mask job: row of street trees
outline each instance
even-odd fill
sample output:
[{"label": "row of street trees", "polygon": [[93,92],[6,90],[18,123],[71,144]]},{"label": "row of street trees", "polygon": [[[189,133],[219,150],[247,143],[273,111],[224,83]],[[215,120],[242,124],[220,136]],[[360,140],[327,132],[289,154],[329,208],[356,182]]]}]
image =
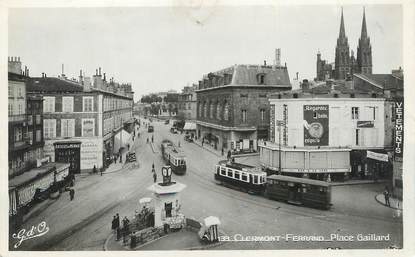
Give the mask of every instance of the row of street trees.
[{"label": "row of street trees", "polygon": [[170,117],[173,113],[177,114],[178,110],[178,102],[179,94],[175,93],[170,93],[172,94],[168,94],[163,98],[159,96],[154,94],[146,95],[141,98],[141,103],[146,103],[151,105],[144,108],[145,113],[152,115],[159,115],[160,111],[160,109],[163,113],[168,112]]}]

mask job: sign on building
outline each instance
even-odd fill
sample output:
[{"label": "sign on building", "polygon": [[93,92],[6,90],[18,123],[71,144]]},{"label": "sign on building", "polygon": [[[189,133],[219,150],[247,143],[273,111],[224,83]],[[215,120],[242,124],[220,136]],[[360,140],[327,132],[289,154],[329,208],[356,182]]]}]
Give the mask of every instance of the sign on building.
[{"label": "sign on building", "polygon": [[386,154],[378,153],[370,151],[367,151],[367,158],[368,158],[380,161],[387,162],[388,162],[388,155]]},{"label": "sign on building", "polygon": [[304,146],[328,146],[329,132],[329,126],[328,128],[329,120],[329,105],[304,105]]},{"label": "sign on building", "polygon": [[374,121],[357,121],[357,127],[360,128],[373,128],[374,126]]},{"label": "sign on building", "polygon": [[395,102],[395,111],[394,113],[395,117],[395,121],[394,152],[394,156],[395,160],[402,160],[403,154],[404,133],[404,106],[403,99]]}]

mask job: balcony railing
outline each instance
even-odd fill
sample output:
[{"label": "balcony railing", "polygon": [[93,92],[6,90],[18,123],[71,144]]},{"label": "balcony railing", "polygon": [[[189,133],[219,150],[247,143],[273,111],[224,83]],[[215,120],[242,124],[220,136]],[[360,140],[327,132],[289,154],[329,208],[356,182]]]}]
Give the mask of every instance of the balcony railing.
[{"label": "balcony railing", "polygon": [[9,115],[8,118],[9,122],[23,122],[27,120],[27,118],[26,114],[22,114],[18,115]]}]

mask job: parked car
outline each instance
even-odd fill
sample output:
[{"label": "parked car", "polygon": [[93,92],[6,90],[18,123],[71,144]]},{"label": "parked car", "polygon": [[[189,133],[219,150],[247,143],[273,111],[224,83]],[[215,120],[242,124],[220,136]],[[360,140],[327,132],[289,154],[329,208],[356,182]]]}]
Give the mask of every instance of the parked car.
[{"label": "parked car", "polygon": [[154,127],[151,125],[149,125],[148,128],[148,132],[154,132]]},{"label": "parked car", "polygon": [[171,133],[175,134],[179,133],[178,132],[176,127],[172,127],[170,130]]},{"label": "parked car", "polygon": [[169,124],[169,122],[171,121],[167,120],[166,119],[165,124]]}]

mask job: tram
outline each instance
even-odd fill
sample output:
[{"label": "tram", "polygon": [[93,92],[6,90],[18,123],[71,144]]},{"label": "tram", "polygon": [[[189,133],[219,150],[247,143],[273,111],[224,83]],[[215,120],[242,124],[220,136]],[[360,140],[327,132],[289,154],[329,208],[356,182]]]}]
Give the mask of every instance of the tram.
[{"label": "tram", "polygon": [[323,181],[279,175],[269,175],[267,179],[265,190],[265,194],[268,198],[280,201],[285,201],[292,204],[302,205],[309,207],[319,208],[328,210],[331,206],[331,185],[328,183]]},{"label": "tram", "polygon": [[258,194],[262,194],[264,192],[266,181],[266,173],[259,168],[243,164],[225,160],[219,162],[215,167],[215,179],[225,186],[234,187],[245,192]]},{"label": "tram", "polygon": [[171,166],[173,172],[178,175],[182,175],[186,173],[186,159],[184,153],[182,152],[174,146],[172,142],[168,140],[163,140],[161,146],[162,155],[164,160],[165,160],[166,164]]}]

